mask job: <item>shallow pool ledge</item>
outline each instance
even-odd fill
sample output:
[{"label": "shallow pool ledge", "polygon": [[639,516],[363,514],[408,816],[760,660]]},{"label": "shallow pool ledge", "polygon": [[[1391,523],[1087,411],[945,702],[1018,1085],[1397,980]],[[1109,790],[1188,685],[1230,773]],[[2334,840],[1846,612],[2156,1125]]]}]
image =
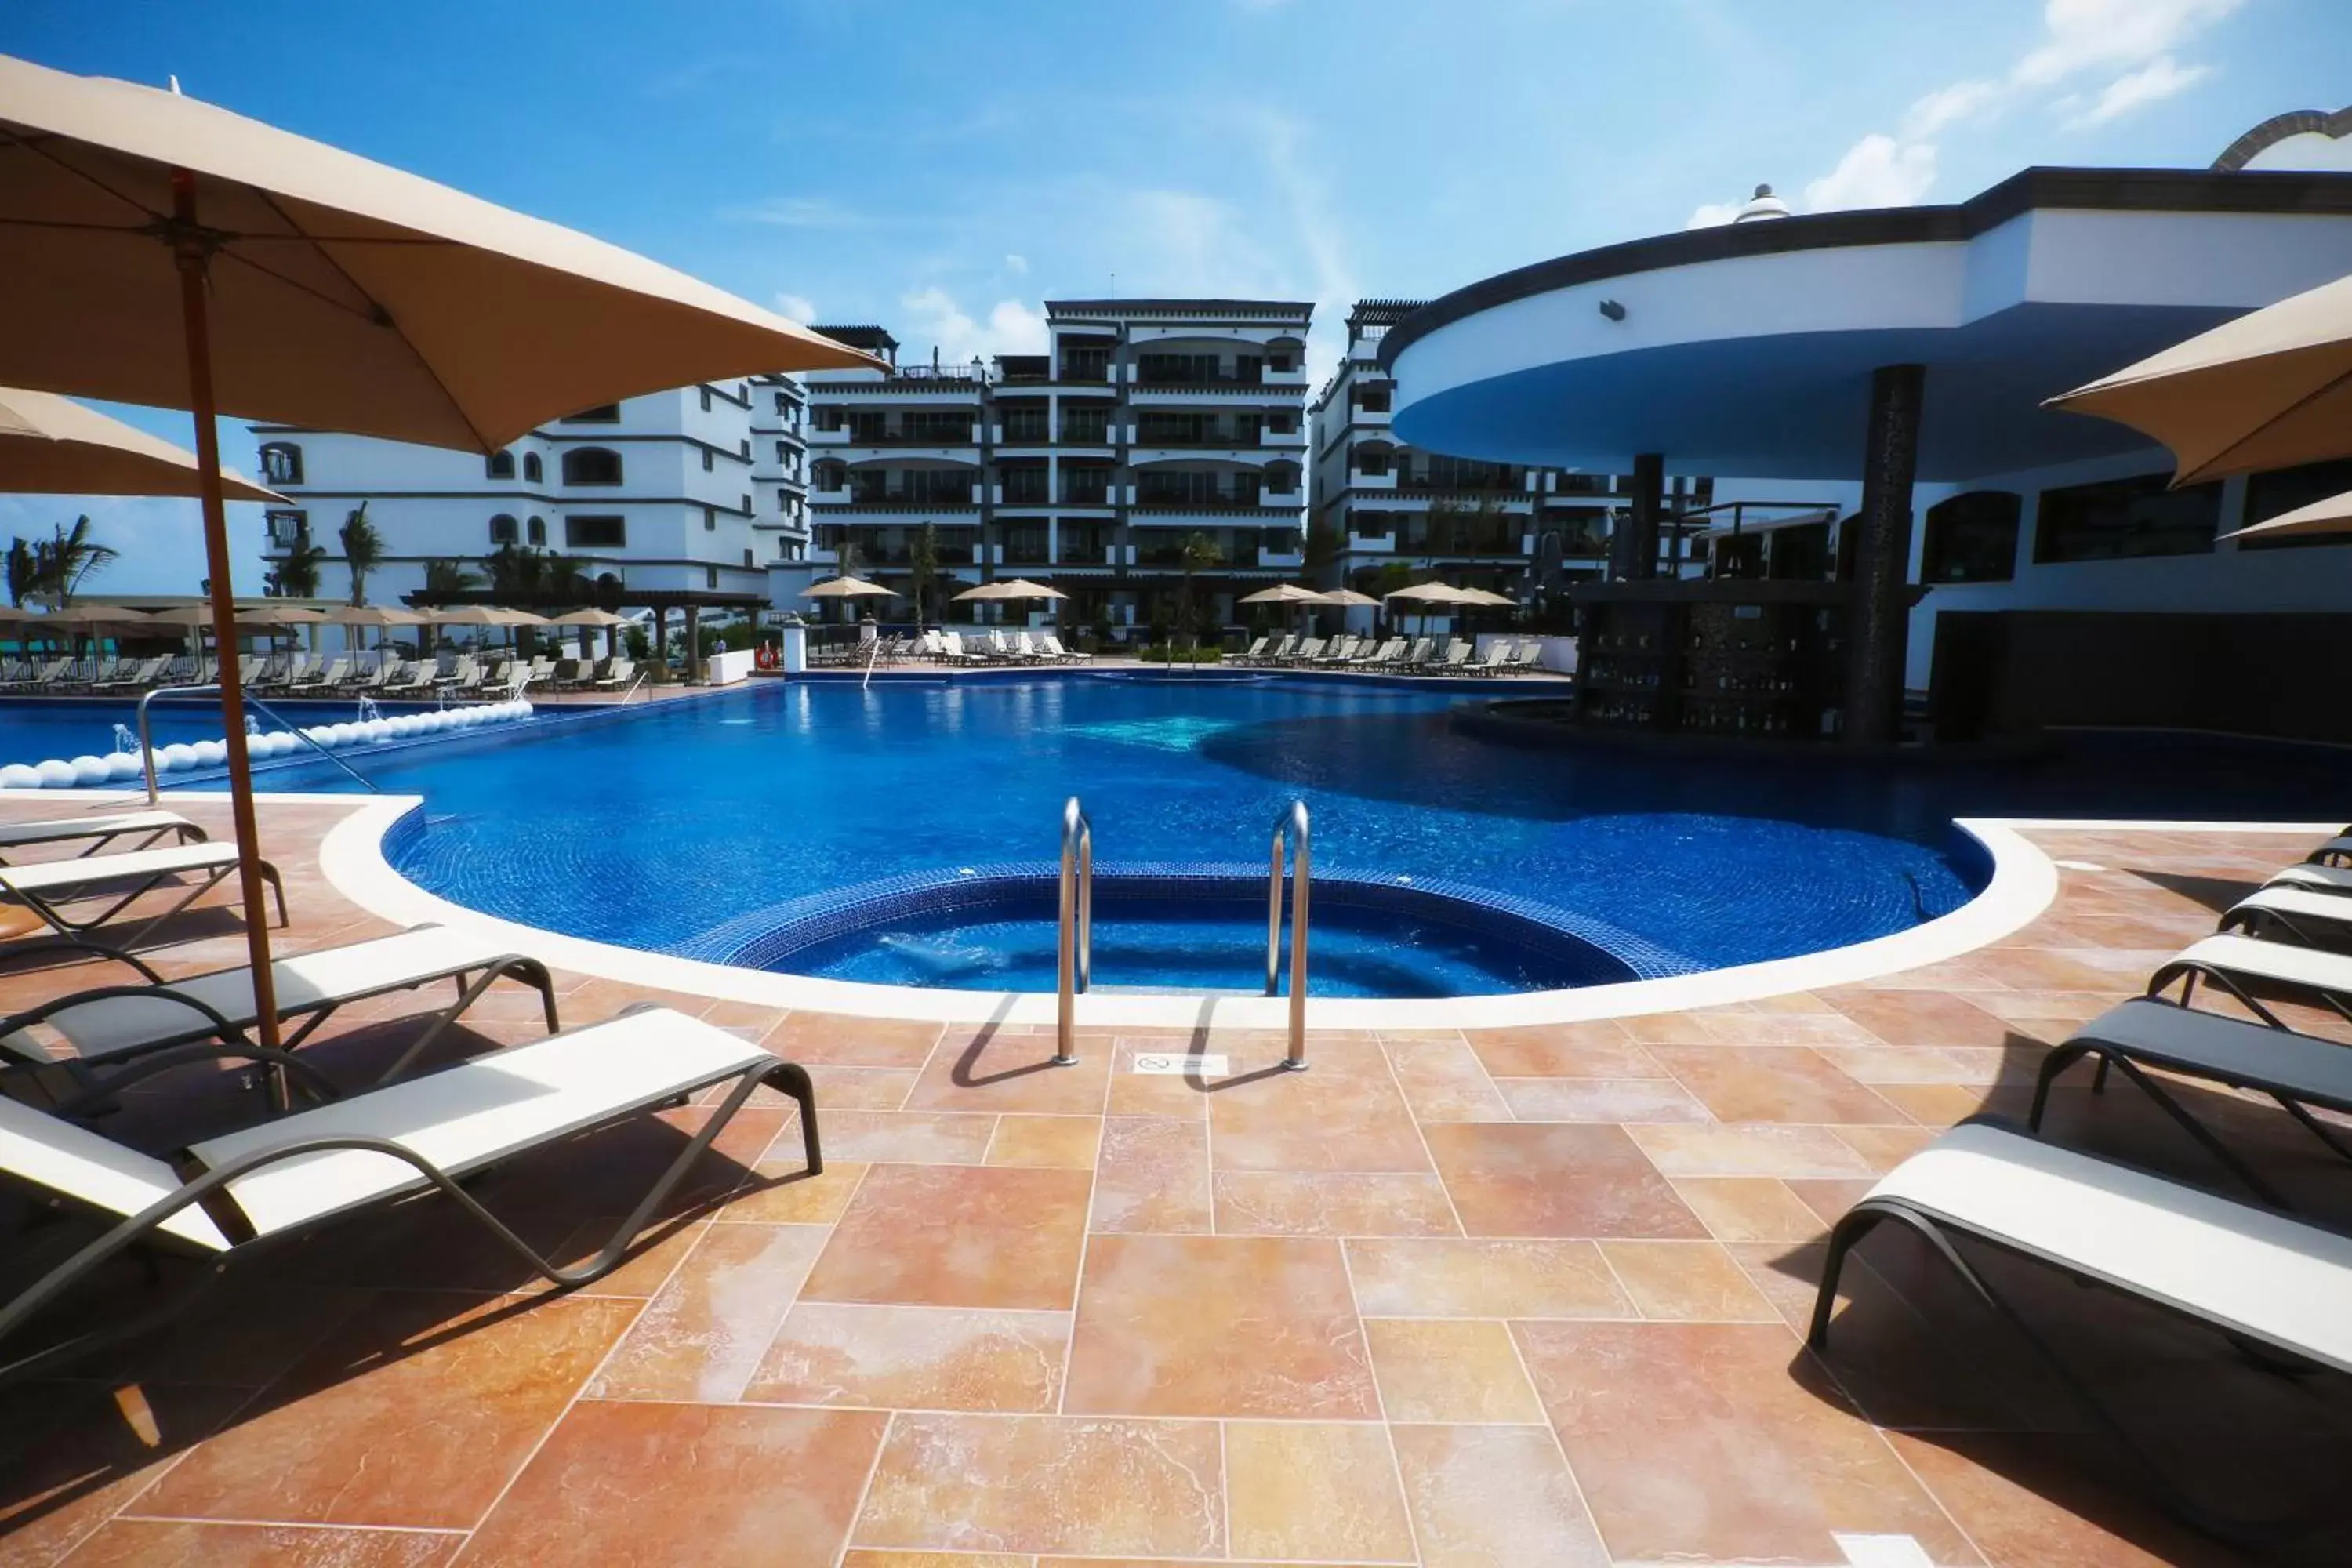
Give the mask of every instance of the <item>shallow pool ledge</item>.
[{"label": "shallow pool ledge", "polygon": [[[1313,998],[1308,1004],[1308,1026],[1318,1029],[1506,1027],[1687,1010],[1856,982],[1945,961],[1997,942],[2037,918],[2057,895],[2058,870],[2019,829],[2054,824],[1965,818],[1956,824],[1985,848],[1994,866],[1987,888],[1958,910],[1898,933],[1814,953],[1680,976],[1564,990],[1430,999]],[[320,848],[320,870],[339,891],[370,911],[404,925],[430,921],[474,932],[556,966],[636,984],[763,1005],[859,1016],[978,1023],[1050,1024],[1055,1008],[1051,994],[981,992],[878,985],[749,970],[586,940],[499,919],[444,900],[410,882],[388,863],[382,849],[386,833],[423,804],[422,797],[388,795],[364,802],[327,834]],[[1283,1027],[1287,1003],[1250,994],[1208,997],[1094,994],[1080,1000],[1082,1026]]]}]

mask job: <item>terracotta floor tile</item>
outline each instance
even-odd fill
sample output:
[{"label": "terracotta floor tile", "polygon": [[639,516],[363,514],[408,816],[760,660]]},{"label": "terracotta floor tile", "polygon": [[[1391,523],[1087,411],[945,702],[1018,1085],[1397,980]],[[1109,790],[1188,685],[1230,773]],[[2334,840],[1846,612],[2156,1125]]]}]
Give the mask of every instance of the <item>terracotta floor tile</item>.
[{"label": "terracotta floor tile", "polygon": [[1216,1170],[1399,1172],[1427,1172],[1430,1163],[1419,1130],[1395,1084],[1386,1077],[1318,1075],[1318,1070],[1244,1080],[1209,1095],[1214,1163]]},{"label": "terracotta floor tile", "polygon": [[982,1553],[852,1550],[845,1555],[840,1568],[1037,1568],[1037,1559],[1031,1554]]},{"label": "terracotta floor tile", "polygon": [[1673,1181],[1676,1191],[1719,1242],[1807,1241],[1823,1234],[1827,1225],[1783,1183],[1769,1177],[1683,1177]]},{"label": "terracotta floor tile", "polygon": [[[390,1293],[340,1328],[264,1397],[267,1406],[199,1448],[140,1500],[139,1513],[163,1516],[462,1529],[473,1526],[639,1310],[637,1302],[572,1296],[478,1303],[422,1293]],[[432,1431],[430,1443],[402,1442],[402,1434]]]},{"label": "terracotta floor tile", "polygon": [[1011,1312],[801,1302],[784,1318],[742,1397],[772,1403],[1009,1412],[1048,1412],[1057,1407],[1070,1333],[1070,1315],[1064,1312]]},{"label": "terracotta floor tile", "polygon": [[1512,1115],[1476,1054],[1459,1037],[1443,1041],[1398,1041],[1383,1043],[1395,1077],[1413,1114],[1422,1121],[1508,1121]]},{"label": "terracotta floor tile", "polygon": [[1600,1122],[1652,1122],[1702,1121],[1714,1120],[1706,1106],[1673,1079],[1503,1078],[1495,1082],[1518,1121]]},{"label": "terracotta floor tile", "polygon": [[822,1226],[728,1224],[709,1229],[614,1351],[586,1393],[592,1398],[731,1401],[740,1396],[778,1325],[831,1233]]},{"label": "terracotta floor tile", "polygon": [[1995,1091],[1985,1087],[1942,1084],[1894,1084],[1879,1086],[1882,1095],[1921,1126],[1938,1130],[1948,1128],[1963,1120],[1996,1109]]},{"label": "terracotta floor tile", "polygon": [[780,1056],[794,1062],[853,1067],[920,1068],[942,1034],[941,1025],[926,1022],[857,1018],[809,1013],[793,1013],[772,1029],[761,1043]]},{"label": "terracotta floor tile", "polygon": [[1593,1243],[1581,1240],[1374,1239],[1348,1241],[1345,1246],[1360,1308],[1364,1315],[1403,1318],[1633,1318],[1635,1310]]},{"label": "terracotta floor tile", "polygon": [[1366,1319],[1364,1328],[1386,1418],[1392,1423],[1539,1423],[1544,1416],[1505,1327],[1498,1321],[1426,1319]]},{"label": "terracotta floor tile", "polygon": [[1559,1077],[1640,1078],[1659,1076],[1656,1063],[1623,1026],[1613,1019],[1590,1023],[1474,1031],[1466,1039],[1489,1073],[1496,1077]]},{"label": "terracotta floor tile", "polygon": [[1780,1321],[1773,1306],[1753,1287],[1741,1267],[1715,1241],[1602,1241],[1600,1247],[1643,1318],[1654,1320],[1740,1322]]},{"label": "terracotta floor tile", "polygon": [[1827,1128],[1776,1124],[1708,1125],[1646,1125],[1627,1127],[1626,1132],[1660,1171],[1675,1179],[1692,1176],[1843,1177],[1875,1174],[1870,1162]]},{"label": "terracotta floor tile", "polygon": [[573,1408],[471,1540],[465,1560],[482,1564],[562,1565],[758,1563],[786,1568],[833,1568],[850,1525],[887,1418],[878,1413],[702,1405],[590,1403]]},{"label": "terracotta floor tile", "polygon": [[1810,1049],[1798,1047],[1759,1048],[1660,1047],[1654,1050],[1664,1068],[1703,1102],[1717,1120],[1727,1122],[1854,1123],[1883,1124],[1905,1120],[1889,1103]]},{"label": "terracotta floor tile", "polygon": [[1052,1066],[1055,1045],[1053,1035],[1010,1035],[1000,1032],[968,1040],[950,1036],[932,1055],[906,1101],[909,1110],[958,1110],[1094,1116],[1102,1113],[1113,1057],[1105,1051],[1081,1052],[1075,1067]]},{"label": "terracotta floor tile", "polygon": [[1841,1126],[1832,1130],[1840,1141],[1853,1148],[1866,1162],[1874,1173],[1883,1174],[1934,1141],[1942,1129],[1931,1127]]},{"label": "terracotta floor tile", "polygon": [[1880,1090],[1888,1086],[1929,1085],[1990,1086],[1998,1083],[2032,1083],[2046,1053],[2040,1048],[1969,1047],[1906,1047],[1881,1045],[1820,1047],[1818,1054],[1853,1079]]},{"label": "terracotta floor tile", "polygon": [[974,1166],[982,1163],[995,1130],[995,1116],[913,1111],[824,1110],[821,1107],[820,1121],[826,1155],[861,1162]]},{"label": "terracotta floor tile", "polygon": [[1832,1532],[1911,1534],[1937,1564],[1977,1563],[1976,1554],[1872,1427],[1833,1405],[1817,1371],[1782,1325],[1558,1323],[1515,1324],[1513,1331],[1603,1539],[1618,1559],[1835,1562],[1842,1556]]},{"label": "terracotta floor tile", "polygon": [[985,1163],[991,1165],[1092,1170],[1096,1165],[1102,1122],[1095,1116],[1008,1114],[1000,1118],[995,1138],[989,1146]]},{"label": "terracotta floor tile", "polygon": [[1223,1235],[1351,1236],[1451,1236],[1460,1234],[1444,1186],[1434,1175],[1266,1172],[1224,1172],[1213,1177],[1216,1231]]},{"label": "terracotta floor tile", "polygon": [[1064,1409],[1073,1413],[1375,1419],[1378,1405],[1345,1264],[1337,1241],[1306,1238],[1097,1235],[1090,1239],[1072,1343]]},{"label": "terracotta floor tile", "polygon": [[224,1386],[193,1387],[150,1382],[113,1389],[99,1383],[25,1382],[0,1391],[0,1568],[47,1568],[88,1537],[247,1403],[251,1390]]},{"label": "terracotta floor tile", "polygon": [[1210,1094],[1184,1075],[1139,1074],[1132,1068],[1138,1055],[1185,1057],[1195,1053],[1189,1039],[1119,1036],[1110,1048],[1112,1067],[1105,1107],[1108,1116],[1171,1118],[1206,1121]]},{"label": "terracotta floor tile", "polygon": [[1704,1228],[1622,1130],[1613,1126],[1585,1124],[1438,1124],[1425,1129],[1428,1143],[1465,1229],[1474,1236],[1560,1237],[1633,1236],[1664,1237],[1704,1236]]},{"label": "terracotta floor tile", "polygon": [[795,1151],[781,1160],[763,1160],[754,1168],[755,1181],[747,1191],[730,1199],[715,1215],[720,1223],[830,1224],[839,1218],[868,1168],[864,1163],[835,1159],[828,1148],[825,1170],[814,1176],[808,1175]]},{"label": "terracotta floor tile", "polygon": [[331,1527],[239,1524],[161,1520],[119,1519],[103,1527],[71,1556],[75,1568],[436,1568],[449,1562],[467,1541],[463,1534]]},{"label": "terracotta floor tile", "polygon": [[[1617,1020],[1625,1029],[1632,1039],[1643,1045],[1701,1045],[1714,1042],[1716,1037],[1699,1013],[1679,1012],[1630,1016]],[[1739,1009],[1725,1009],[1744,1016],[1750,1016]]]},{"label": "terracotta floor tile", "polygon": [[2012,1034],[2010,1024],[1958,994],[1937,992],[1874,991],[1848,990],[1832,993],[1831,998],[1840,1010],[1888,1045],[1924,1047],[2002,1047]]},{"label": "terracotta floor tile", "polygon": [[[2082,1473],[2078,1440],[2068,1436],[1998,1434],[1938,1435],[1933,1438],[1890,1433],[1888,1440],[1951,1516],[1998,1568],[2157,1568],[2160,1565],[2229,1565],[2242,1561],[2237,1554],[2193,1534],[2101,1478]],[[2013,1473],[2032,1478],[2032,1485],[2010,1478]],[[2110,1521],[2111,1529],[2085,1514]]]},{"label": "terracotta floor tile", "polygon": [[878,1165],[869,1170],[802,1290],[804,1300],[1061,1310],[1069,1308],[1085,1226],[1090,1179],[1086,1172],[997,1168]]},{"label": "terracotta floor tile", "polygon": [[858,1547],[1160,1557],[1223,1557],[1225,1495],[1219,1426],[1215,1422],[1126,1421],[1092,1417],[903,1413],[894,1419],[852,1537]]},{"label": "terracotta floor tile", "polygon": [[1424,1568],[1494,1568],[1515,1563],[1538,1568],[1605,1568],[1610,1560],[1549,1428],[1541,1425],[1399,1426],[1391,1428]]},{"label": "terracotta floor tile", "polygon": [[1727,1047],[1789,1047],[1874,1043],[1874,1037],[1865,1029],[1835,1011],[1810,1013],[1706,1012],[1693,1016],[1710,1040]]},{"label": "terracotta floor tile", "polygon": [[1412,1563],[1416,1555],[1387,1431],[1381,1426],[1290,1422],[1269,1424],[1229,1421],[1224,1433],[1231,1546],[1236,1553],[1275,1559]]},{"label": "terracotta floor tile", "polygon": [[905,1109],[907,1097],[919,1076],[913,1068],[878,1068],[815,1065],[810,1068],[822,1119],[836,1110],[889,1110]]},{"label": "terracotta floor tile", "polygon": [[1105,1120],[1089,1225],[1094,1231],[1205,1233],[1213,1228],[1207,1125],[1204,1120],[1116,1116]]}]

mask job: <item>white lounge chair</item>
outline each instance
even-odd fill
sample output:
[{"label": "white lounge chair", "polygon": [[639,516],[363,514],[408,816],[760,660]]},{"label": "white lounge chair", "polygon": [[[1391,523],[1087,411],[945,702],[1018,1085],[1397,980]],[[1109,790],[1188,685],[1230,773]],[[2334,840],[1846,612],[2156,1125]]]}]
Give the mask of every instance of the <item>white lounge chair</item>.
[{"label": "white lounge chair", "polygon": [[[126,1081],[121,1074],[101,1078],[90,1070],[94,1064],[128,1064],[126,1074],[137,1079],[194,1060],[215,1060],[224,1054],[256,1057],[247,1034],[258,1021],[249,965],[167,981],[142,960],[128,952],[118,955],[150,981],[145,987],[106,987],[62,996],[0,1020],[0,1067],[61,1068],[79,1091],[63,1108],[110,1095]],[[456,998],[376,1080],[398,1079],[499,978],[512,978],[538,988],[550,1033],[561,1028],[551,975],[542,963],[460,932],[428,923],[395,934],[272,960],[278,1017],[306,1020],[281,1045],[291,1053],[348,1003],[454,980]],[[40,1027],[55,1034],[73,1053],[62,1058],[29,1031]]]},{"label": "white lounge chair", "polygon": [[115,674],[92,684],[91,689],[94,694],[144,688],[156,683],[167,660],[158,656],[127,668],[119,663]]},{"label": "white lounge chair", "polygon": [[75,858],[88,858],[107,850],[117,838],[143,834],[133,850],[150,847],[166,836],[176,835],[180,842],[202,842],[208,837],[200,826],[175,813],[158,810],[0,824],[0,867],[8,864],[7,855],[24,847],[95,840]]},{"label": "white lounge chair", "polygon": [[[113,1142],[85,1128],[0,1096],[0,1175],[112,1224],[109,1230],[0,1308],[0,1347],[118,1254],[140,1246],[193,1256],[205,1264],[189,1289],[120,1326],[8,1353],[0,1378],[10,1383],[153,1328],[231,1267],[342,1218],[373,1213],[434,1188],[478,1221],[535,1273],[562,1288],[592,1282],[619,1265],[632,1241],[762,1083],[798,1102],[808,1172],[823,1171],[813,1086],[806,1072],[716,1026],[666,1009],[646,1008],[602,1024],[480,1056],[429,1075],[339,1100],[189,1146],[174,1165]],[[566,1142],[581,1133],[677,1104],[704,1089],[734,1084],[603,1247],[586,1262],[565,1268],[532,1249],[459,1184],[468,1174]]]},{"label": "white lounge chair", "polygon": [[622,658],[607,661],[607,667],[588,684],[595,689],[615,689],[629,684],[634,677],[634,662],[629,658]]},{"label": "white lounge chair", "polygon": [[429,694],[436,682],[436,666],[433,660],[411,661],[376,689],[379,695],[395,696]]},{"label": "white lounge chair", "polygon": [[2292,884],[2275,884],[2263,887],[2238,900],[2221,915],[2217,929],[2223,931],[2241,930],[2257,937],[2271,938],[2280,934],[2299,944],[2343,952],[2352,945],[2352,898],[2336,889]]},{"label": "white lounge chair", "polygon": [[1093,654],[1066,649],[1055,634],[1044,634],[1040,640],[1043,652],[1051,660],[1064,664],[1081,664],[1093,659]]},{"label": "white lounge chair", "polygon": [[[144,894],[177,876],[194,879],[184,885],[184,895],[168,909],[142,923],[124,945],[132,945],[237,870],[240,858],[235,843],[198,842],[109,855],[0,867],[0,892],[36,912],[60,937],[73,941],[109,923]],[[68,913],[65,907],[103,893],[114,899],[99,915],[82,920]],[[260,874],[276,892],[280,925],[287,921],[282,882],[276,868],[268,860],[259,860]],[[136,884],[117,894],[125,883]]]},{"label": "white lounge chair", "polygon": [[2352,954],[2234,934],[2219,934],[2200,940],[2158,967],[2151,977],[2147,994],[2159,996],[2178,981],[2183,1004],[2190,1002],[2199,981],[2213,984],[2272,1026],[2286,1026],[2249,988],[2257,985],[2282,988],[2327,1007],[2352,1022]]},{"label": "white lounge chair", "polygon": [[2201,1527],[2230,1537],[2246,1534],[2248,1522],[2223,1519],[2189,1502],[2103,1404],[1950,1243],[1954,1237],[1972,1239],[2206,1325],[2237,1342],[2262,1345],[2293,1362],[2352,1373],[2352,1237],[2033,1139],[2012,1129],[1982,1121],[1961,1124],[1902,1163],[1841,1218],[1832,1232],[1808,1340],[1817,1352],[1825,1352],[1842,1267],[1851,1247],[1889,1220],[1911,1229],[2035,1351],[2042,1366],[2140,1467],[2159,1501]]},{"label": "white lounge chair", "polygon": [[290,693],[304,693],[331,690],[344,680],[351,669],[351,661],[346,658],[336,658],[315,675],[289,683],[288,689]]}]

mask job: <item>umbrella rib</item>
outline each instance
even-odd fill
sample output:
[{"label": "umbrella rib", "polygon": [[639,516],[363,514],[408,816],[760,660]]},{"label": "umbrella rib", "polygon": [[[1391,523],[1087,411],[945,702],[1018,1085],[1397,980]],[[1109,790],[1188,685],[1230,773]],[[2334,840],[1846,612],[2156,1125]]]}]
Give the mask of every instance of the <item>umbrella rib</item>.
[{"label": "umbrella rib", "polygon": [[2352,370],[2332,377],[2280,410],[2255,428],[2248,431],[2199,464],[2197,471],[2204,472],[2273,428],[2301,409],[2352,382]]},{"label": "umbrella rib", "polygon": [[41,143],[49,138],[31,138],[17,132],[6,132],[7,141],[145,216],[152,222],[168,221],[170,215],[149,206],[126,192],[117,189],[95,174],[50,151]]}]

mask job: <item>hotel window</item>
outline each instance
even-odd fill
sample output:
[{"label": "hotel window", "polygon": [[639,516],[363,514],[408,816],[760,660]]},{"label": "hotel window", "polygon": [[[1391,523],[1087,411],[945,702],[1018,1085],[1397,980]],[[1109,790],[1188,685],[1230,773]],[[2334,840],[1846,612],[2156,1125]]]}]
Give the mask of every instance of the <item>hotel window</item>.
[{"label": "hotel window", "polygon": [[715,508],[705,507],[703,513],[703,521],[706,531],[715,531],[717,526]]},{"label": "hotel window", "polygon": [[780,416],[786,415],[788,411],[788,398],[785,393],[779,391],[773,395],[774,413]]},{"label": "hotel window", "polygon": [[1286,353],[1272,353],[1267,355],[1265,365],[1268,370],[1276,372],[1286,372],[1292,369],[1293,363],[1292,356]]},{"label": "hotel window", "polygon": [[712,394],[710,388],[706,385],[698,388],[700,411],[710,412],[712,405]]},{"label": "hotel window", "polygon": [[[2352,489],[2352,459],[2342,459],[2252,474],[2247,480],[2242,526],[2252,526],[2298,508]],[[2325,533],[2237,540],[2241,551],[2332,545],[2352,542],[2352,534]]]},{"label": "hotel window", "polygon": [[512,515],[499,514],[489,519],[489,537],[493,545],[511,545],[519,542],[519,527],[517,520]]},{"label": "hotel window", "polygon": [[526,524],[526,542],[536,547],[544,547],[547,542],[547,529],[543,517],[534,515],[528,519]]},{"label": "hotel window", "polygon": [[1365,413],[1387,413],[1391,411],[1391,392],[1384,387],[1376,389],[1367,389],[1357,393],[1356,403],[1359,411]]},{"label": "hotel window", "polygon": [[1265,428],[1272,433],[1282,434],[1297,433],[1297,416],[1295,412],[1278,411],[1265,415]]},{"label": "hotel window", "polygon": [[259,460],[265,480],[272,485],[300,484],[304,482],[301,447],[292,443],[273,441],[259,447]]},{"label": "hotel window", "polygon": [[293,545],[306,541],[308,534],[307,512],[299,510],[272,510],[265,512],[265,518],[268,541],[274,545]]},{"label": "hotel window", "polygon": [[740,495],[739,510],[744,516],[749,517],[752,510],[752,498],[748,492]]},{"label": "hotel window", "polygon": [[543,464],[540,455],[534,452],[525,454],[523,459],[523,475],[526,482],[538,483],[543,480]]},{"label": "hotel window", "polygon": [[788,490],[779,489],[777,494],[777,507],[780,511],[789,512],[791,509],[792,499],[791,494]]},{"label": "hotel window", "polygon": [[486,473],[488,479],[495,480],[514,479],[516,471],[515,458],[511,451],[500,451],[488,456],[486,459]]},{"label": "hotel window", "polygon": [[747,437],[740,439],[740,445],[739,455],[741,459],[748,462],[751,457],[751,440]]},{"label": "hotel window", "polygon": [[1954,495],[1928,509],[1926,514],[1920,581],[1930,584],[2008,581],[2013,578],[2022,506],[2021,497],[2011,491],[1987,490]]},{"label": "hotel window", "polygon": [[700,451],[702,469],[707,472],[712,471],[714,468],[714,455],[710,448],[705,447]]},{"label": "hotel window", "polygon": [[750,568],[755,566],[755,557],[753,550],[746,547],[742,552],[742,563],[745,567]]},{"label": "hotel window", "polygon": [[2168,474],[2158,473],[2045,490],[2041,494],[2035,532],[2034,562],[2047,563],[2211,552],[2217,527],[2221,488],[2218,481],[2171,490]]},{"label": "hotel window", "polygon": [[775,460],[780,466],[789,464],[789,448],[787,443],[779,439],[775,444]]},{"label": "hotel window", "polygon": [[839,431],[843,426],[843,410],[833,405],[815,409],[814,428],[824,432]]},{"label": "hotel window", "polygon": [[610,449],[596,447],[580,447],[565,451],[562,463],[562,480],[567,485],[595,486],[622,484],[623,480],[623,463],[619,454]]},{"label": "hotel window", "polygon": [[1357,471],[1364,476],[1378,477],[1388,475],[1390,469],[1390,452],[1384,448],[1367,448],[1358,452],[1353,460]]},{"label": "hotel window", "polygon": [[572,549],[589,548],[609,549],[626,548],[625,518],[614,516],[567,516],[564,521],[565,546]]},{"label": "hotel window", "polygon": [[618,423],[621,416],[619,404],[613,403],[584,409],[565,416],[562,423]]},{"label": "hotel window", "polygon": [[714,566],[706,566],[705,570],[706,586],[709,590],[717,590],[719,586],[719,569]]}]

